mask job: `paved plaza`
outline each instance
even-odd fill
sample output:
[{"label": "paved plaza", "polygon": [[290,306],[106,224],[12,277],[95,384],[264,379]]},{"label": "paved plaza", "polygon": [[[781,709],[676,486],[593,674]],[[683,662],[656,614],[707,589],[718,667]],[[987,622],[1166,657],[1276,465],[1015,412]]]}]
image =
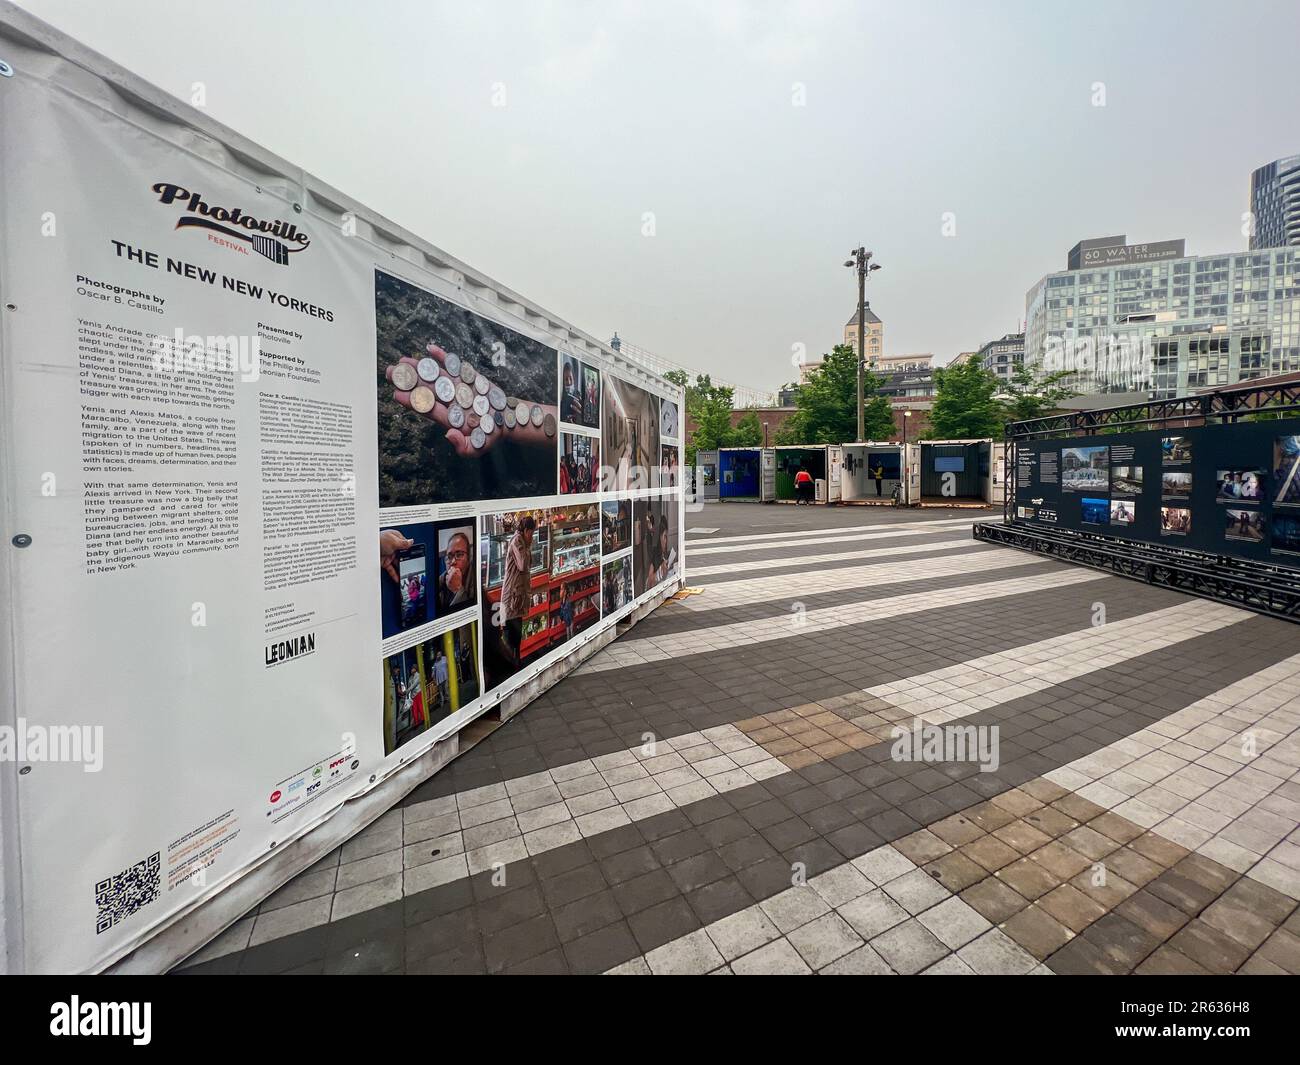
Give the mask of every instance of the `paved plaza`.
[{"label": "paved plaza", "polygon": [[991,512],[722,504],[687,515],[687,584],[700,592],[665,604],[343,846],[287,885],[178,969],[182,973],[1105,973],[1300,973],[1300,628],[1293,624],[971,539],[971,525]]}]

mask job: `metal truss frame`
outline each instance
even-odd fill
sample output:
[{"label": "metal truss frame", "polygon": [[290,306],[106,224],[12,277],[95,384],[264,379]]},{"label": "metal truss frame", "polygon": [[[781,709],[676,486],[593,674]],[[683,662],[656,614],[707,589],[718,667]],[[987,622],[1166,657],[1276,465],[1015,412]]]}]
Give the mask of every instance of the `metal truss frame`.
[{"label": "metal truss frame", "polygon": [[1135,541],[1120,540],[1060,529],[1049,530],[1006,523],[987,522],[974,525],[973,534],[976,540],[1023,549],[1158,586],[1167,587],[1291,621],[1300,621],[1300,571],[1261,563]]}]

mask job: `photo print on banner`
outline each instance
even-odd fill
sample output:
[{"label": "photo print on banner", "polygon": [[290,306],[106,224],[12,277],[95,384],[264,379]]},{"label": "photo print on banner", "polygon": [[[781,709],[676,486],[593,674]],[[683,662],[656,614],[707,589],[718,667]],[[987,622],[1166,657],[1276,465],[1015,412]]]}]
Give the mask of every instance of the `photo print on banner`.
[{"label": "photo print on banner", "polygon": [[379,497],[380,508],[556,494],[558,441],[557,352],[552,348],[382,271],[375,271],[378,391]]},{"label": "photo print on banner", "polygon": [[665,444],[661,447],[660,486],[665,487],[675,487],[679,484],[680,472],[680,463],[679,456],[680,450],[678,446]]},{"label": "photo print on banner", "polygon": [[1061,454],[1061,487],[1067,491],[1094,491],[1107,488],[1109,481],[1109,450],[1107,446],[1063,448]]},{"label": "photo print on banner", "polygon": [[597,367],[581,362],[576,356],[565,354],[561,361],[560,398],[560,420],[565,423],[595,429],[600,427],[601,374]]},{"label": "photo print on banner", "polygon": [[1275,492],[1274,506],[1300,506],[1300,435],[1283,435],[1275,438],[1273,459]]},{"label": "photo print on banner", "polygon": [[602,471],[602,490],[613,491],[651,487],[655,476],[654,471],[661,461],[660,426],[660,398],[645,390],[607,374],[603,383],[604,391],[602,411],[602,446],[604,467]]},{"label": "photo print on banner", "polygon": [[678,439],[678,407],[675,401],[665,399],[660,400],[660,427],[661,435],[664,439],[673,440]]},{"label": "photo print on banner", "polygon": [[1264,496],[1264,484],[1266,473],[1263,469],[1236,468],[1216,470],[1216,500],[1220,502],[1235,503],[1260,503]]},{"label": "photo print on banner", "polygon": [[627,549],[631,543],[632,504],[630,499],[604,501],[601,505],[601,547],[603,555],[612,555]]},{"label": "photo print on banner", "polygon": [[603,612],[605,616],[611,616],[630,604],[634,599],[631,555],[626,555],[604,563],[602,569],[602,590]]},{"label": "photo print on banner", "polygon": [[478,698],[480,691],[478,668],[478,622],[472,620],[388,656],[383,663],[383,720],[384,752],[388,755]]},{"label": "photo print on banner", "polygon": [[1112,499],[1109,505],[1110,524],[1121,526],[1132,525],[1136,517],[1135,504],[1132,500]]},{"label": "photo print on banner", "polygon": [[591,493],[599,491],[600,449],[600,437],[567,432],[561,433],[561,446],[559,480],[560,495]]},{"label": "photo print on banner", "polygon": [[1271,519],[1271,550],[1278,553],[1287,554],[1300,554],[1300,516],[1275,512]]},{"label": "photo print on banner", "polygon": [[484,515],[480,539],[480,576],[484,639],[483,664],[486,688],[490,691],[600,619],[600,508],[595,502]]},{"label": "photo print on banner", "polygon": [[454,519],[445,521],[386,526],[379,533],[381,621],[383,638],[387,639],[473,606],[477,601],[477,586],[474,573],[475,524],[473,519]]},{"label": "photo print on banner", "polygon": [[1252,543],[1264,543],[1267,530],[1267,523],[1263,514],[1258,509],[1229,507],[1224,510],[1225,515],[1224,534],[1227,539],[1244,541]]},{"label": "photo print on banner", "polygon": [[1137,497],[1141,495],[1143,490],[1143,466],[1118,465],[1111,468],[1111,490],[1113,494]]},{"label": "photo print on banner", "polygon": [[675,497],[646,497],[633,500],[633,539],[632,549],[634,593],[636,597],[676,575],[680,553],[678,513]]}]

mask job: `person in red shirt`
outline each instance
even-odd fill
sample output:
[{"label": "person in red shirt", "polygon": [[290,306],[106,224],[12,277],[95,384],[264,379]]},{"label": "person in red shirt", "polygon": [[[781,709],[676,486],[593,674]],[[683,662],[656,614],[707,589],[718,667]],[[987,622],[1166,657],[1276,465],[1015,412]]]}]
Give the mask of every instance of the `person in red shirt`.
[{"label": "person in red shirt", "polygon": [[795,504],[806,503],[811,505],[814,501],[814,484],[813,479],[806,469],[801,467],[796,474],[794,481],[798,497]]}]

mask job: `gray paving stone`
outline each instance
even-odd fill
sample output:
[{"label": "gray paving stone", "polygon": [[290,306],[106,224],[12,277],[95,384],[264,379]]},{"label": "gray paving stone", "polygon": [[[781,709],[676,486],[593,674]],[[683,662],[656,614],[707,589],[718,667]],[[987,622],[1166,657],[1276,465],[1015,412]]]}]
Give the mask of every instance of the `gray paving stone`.
[{"label": "gray paving stone", "polygon": [[883,885],[883,891],[914,916],[950,897],[949,891],[923,870],[915,869]]},{"label": "gray paving stone", "polygon": [[786,937],[812,969],[820,969],[865,943],[838,914],[831,912],[792,931]]},{"label": "gray paving stone", "polygon": [[914,918],[909,919],[872,939],[870,945],[896,972],[906,975],[918,973],[949,953],[948,949]]},{"label": "gray paving stone", "polygon": [[723,964],[724,960],[704,930],[700,929],[681,938],[670,942],[646,954],[646,961],[654,975],[695,975],[707,973]]},{"label": "gray paving stone", "polygon": [[1019,975],[1029,973],[1039,962],[998,929],[993,928],[959,950],[956,955],[980,975]]},{"label": "gray paving stone", "polygon": [[401,873],[403,865],[403,851],[398,849],[353,862],[346,862],[339,866],[335,886],[337,891],[344,891],[386,877]]},{"label": "gray paving stone", "polygon": [[894,971],[869,945],[864,945],[819,970],[820,975],[895,975]]},{"label": "gray paving stone", "polygon": [[250,947],[328,923],[332,904],[332,896],[324,896],[288,906],[257,916],[249,940]]},{"label": "gray paving stone", "polygon": [[804,975],[813,973],[797,951],[785,938],[774,941],[742,957],[731,962],[732,972],[737,975]]},{"label": "gray paving stone", "polygon": [[755,950],[780,936],[779,930],[759,906],[751,906],[707,926],[708,935],[723,957],[729,961]]},{"label": "gray paving stone", "polygon": [[372,880],[335,893],[330,918],[332,922],[402,899],[403,890],[403,875],[400,870],[392,874],[379,879]]},{"label": "gray paving stone", "polygon": [[918,921],[950,949],[955,951],[991,928],[991,923],[958,897],[951,897],[918,915]]},{"label": "gray paving stone", "polygon": [[829,912],[831,908],[815,890],[805,885],[798,887],[793,887],[760,903],[761,909],[783,934]]}]

